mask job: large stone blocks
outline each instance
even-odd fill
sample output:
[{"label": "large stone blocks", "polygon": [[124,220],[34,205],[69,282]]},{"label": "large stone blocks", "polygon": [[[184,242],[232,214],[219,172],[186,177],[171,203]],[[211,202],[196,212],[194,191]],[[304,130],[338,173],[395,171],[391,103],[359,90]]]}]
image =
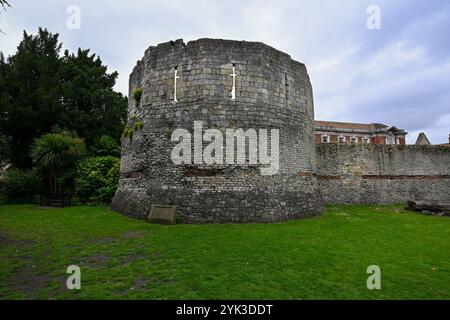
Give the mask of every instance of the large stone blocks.
[{"label": "large stone blocks", "polygon": [[[134,217],[145,218],[153,204],[177,206],[177,211],[182,220],[188,223],[263,222],[315,216],[322,212],[323,206],[316,177],[316,153],[313,131],[314,112],[312,90],[305,65],[293,60],[286,54],[261,43],[240,41],[202,39],[186,44],[181,40],[161,44],[147,50],[142,60],[138,62],[130,77],[130,97],[136,88],[143,88],[143,95],[139,105],[130,98],[128,125],[132,129],[135,122],[143,122],[142,128],[135,129],[131,137],[124,137],[122,144],[121,172],[118,190],[112,204],[113,209]],[[279,130],[279,171],[273,175],[262,175],[260,170],[261,164],[183,164],[175,165],[171,158],[171,152],[176,143],[171,141],[171,135],[178,127],[194,132],[194,121],[201,121],[205,129],[212,128],[223,131],[229,128]],[[233,66],[235,71],[235,100],[231,94],[233,84]]]}]

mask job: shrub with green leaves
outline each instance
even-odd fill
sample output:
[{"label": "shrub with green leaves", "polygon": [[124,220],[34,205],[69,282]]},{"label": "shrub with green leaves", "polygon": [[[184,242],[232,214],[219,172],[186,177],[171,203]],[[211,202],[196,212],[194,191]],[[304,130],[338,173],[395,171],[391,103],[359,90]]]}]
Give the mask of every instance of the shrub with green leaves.
[{"label": "shrub with green leaves", "polygon": [[102,135],[95,147],[95,151],[97,155],[102,156],[120,156],[120,146],[116,141],[115,139],[110,136],[106,135]]},{"label": "shrub with green leaves", "polygon": [[137,105],[140,103],[142,97],[143,91],[143,89],[141,88],[136,88],[133,92],[132,97],[133,95],[133,98]]},{"label": "shrub with green leaves", "polygon": [[7,173],[5,177],[1,179],[0,183],[3,191],[6,197],[5,201],[8,203],[34,203],[36,196],[40,193],[41,185],[41,181],[40,176],[38,171],[34,169],[30,170],[10,169]]},{"label": "shrub with green leaves", "polygon": [[77,177],[75,181],[75,186],[76,192],[81,202],[85,202],[89,200],[97,200],[102,202],[109,203],[113,197],[117,188],[119,176],[120,162],[119,158],[111,156],[105,156],[103,157],[98,157],[88,158],[79,163],[77,170]]},{"label": "shrub with green leaves", "polygon": [[145,124],[141,121],[138,121],[134,123],[134,129],[137,130],[142,129],[144,125]]},{"label": "shrub with green leaves", "polygon": [[118,185],[120,169],[120,162],[118,159],[109,170],[106,176],[104,185],[98,190],[98,196],[99,200],[106,203],[110,203],[115,194]]},{"label": "shrub with green leaves", "polygon": [[125,138],[129,138],[131,140],[133,136],[134,130],[132,128],[128,127],[126,127],[123,132],[123,133],[122,137]]}]

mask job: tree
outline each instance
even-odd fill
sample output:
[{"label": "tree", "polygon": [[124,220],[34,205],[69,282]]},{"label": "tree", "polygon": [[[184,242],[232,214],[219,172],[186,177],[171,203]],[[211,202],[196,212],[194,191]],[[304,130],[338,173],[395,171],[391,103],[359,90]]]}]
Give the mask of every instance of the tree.
[{"label": "tree", "polygon": [[[10,142],[8,138],[3,134],[1,128],[0,129],[0,165],[2,165],[2,162],[8,159],[10,154],[9,144]],[[3,95],[1,93],[2,88],[4,88],[4,79],[3,75],[6,69],[6,65],[4,57],[2,53],[0,51],[0,106],[1,104],[1,100]],[[2,115],[0,112],[0,116]]]},{"label": "tree", "polygon": [[95,154],[99,155],[100,156],[114,156],[119,157],[121,149],[119,144],[116,141],[116,140],[111,137],[107,135],[102,135],[99,140],[95,145]]},{"label": "tree", "polygon": [[3,134],[11,137],[11,161],[17,167],[26,168],[31,166],[31,160],[29,156],[29,149],[34,139],[50,131],[53,126],[58,123],[58,117],[63,110],[61,103],[61,83],[60,79],[61,61],[59,55],[61,45],[58,41],[58,35],[50,33],[46,30],[40,28],[36,37],[23,32],[23,39],[19,45],[16,53],[6,63],[2,54],[0,58],[0,127]]},{"label": "tree", "polygon": [[7,138],[1,135],[0,136],[0,166],[4,160],[8,159],[9,153],[9,146]]},{"label": "tree", "polygon": [[28,152],[34,140],[47,133],[52,132],[52,128],[56,125],[69,129],[85,139],[86,143],[90,146],[98,142],[102,135],[107,135],[119,142],[126,121],[127,99],[122,94],[115,92],[113,88],[118,76],[117,72],[109,73],[99,57],[87,50],[79,49],[76,55],[66,51],[62,57],[60,53],[62,45],[58,39],[58,34],[52,34],[45,29],[39,28],[37,35],[28,35],[25,31],[16,53],[7,59],[0,52],[0,133],[11,138],[11,162],[18,168],[30,168],[32,164],[31,158]]},{"label": "tree", "polygon": [[63,107],[66,112],[62,113],[60,121],[61,126],[73,129],[81,136],[85,138],[88,145],[92,145],[104,135],[110,136],[119,141],[125,124],[127,113],[127,99],[120,93],[118,93],[113,90],[118,74],[117,72],[107,73],[107,66],[103,65],[101,59],[94,54],[90,54],[90,50],[86,50],[78,49],[77,54],[70,54],[66,49],[63,59],[63,69],[61,77],[63,85]]},{"label": "tree", "polygon": [[35,140],[32,149],[31,154],[37,166],[45,179],[47,179],[50,193],[61,194],[62,192],[61,178],[66,171],[74,167],[75,162],[85,153],[85,144],[83,140],[74,136],[68,132],[62,132],[60,133],[52,133],[46,134]]}]

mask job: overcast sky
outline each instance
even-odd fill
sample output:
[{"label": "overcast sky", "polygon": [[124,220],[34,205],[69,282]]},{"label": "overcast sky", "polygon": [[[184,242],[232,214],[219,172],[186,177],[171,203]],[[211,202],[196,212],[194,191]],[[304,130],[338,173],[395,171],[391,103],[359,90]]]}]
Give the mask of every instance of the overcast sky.
[{"label": "overcast sky", "polygon": [[[9,0],[13,8],[1,13],[0,29],[6,34],[0,34],[0,50],[7,54],[13,54],[24,30],[34,34],[40,25],[59,35],[65,47],[74,52],[78,47],[89,48],[100,56],[110,69],[120,72],[116,89],[127,95],[128,76],[134,65],[148,46],[180,38],[187,41],[205,37],[257,41],[263,42],[289,54],[295,59],[306,64],[311,78],[314,90],[316,119],[370,123],[379,122],[403,128],[409,132],[408,142],[413,144],[420,131],[425,131],[432,143],[446,143],[450,132],[450,1],[444,0],[371,0],[250,1],[180,0],[116,1],[94,0]],[[368,18],[367,9],[370,5],[377,5],[381,10],[381,30],[368,30],[366,23]],[[76,4],[82,12],[80,29],[67,28],[68,8]]]}]

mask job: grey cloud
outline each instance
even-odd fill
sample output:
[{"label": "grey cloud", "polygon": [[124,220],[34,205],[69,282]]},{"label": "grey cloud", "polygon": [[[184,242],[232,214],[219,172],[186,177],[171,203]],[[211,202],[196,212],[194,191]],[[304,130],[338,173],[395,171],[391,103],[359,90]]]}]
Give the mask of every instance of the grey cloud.
[{"label": "grey cloud", "polygon": [[[22,28],[34,33],[39,25],[47,27],[52,31],[60,33],[65,47],[74,50],[79,46],[90,49],[100,55],[104,62],[121,74],[116,88],[126,94],[129,74],[136,61],[142,57],[144,51],[148,46],[173,39],[182,38],[186,41],[202,37],[210,37],[262,41],[288,53],[295,59],[306,63],[313,82],[317,116],[326,120],[381,122],[400,126],[411,132],[410,141],[415,139],[414,135],[421,131],[428,131],[430,139],[436,143],[446,142],[450,127],[449,75],[450,55],[450,4],[446,0],[423,1],[353,0],[331,1],[325,0],[295,1],[213,1],[209,0],[135,1],[130,2],[101,0],[97,1],[80,0],[60,1],[42,0],[38,2],[30,0],[26,1],[12,1],[13,7],[2,18],[1,27],[7,32],[7,36],[0,35],[0,50],[12,53],[20,40]],[[382,30],[370,32],[366,27],[366,7],[371,4],[380,5],[382,12]],[[82,11],[82,28],[78,31],[66,29],[66,7],[73,4],[79,5]]]}]

